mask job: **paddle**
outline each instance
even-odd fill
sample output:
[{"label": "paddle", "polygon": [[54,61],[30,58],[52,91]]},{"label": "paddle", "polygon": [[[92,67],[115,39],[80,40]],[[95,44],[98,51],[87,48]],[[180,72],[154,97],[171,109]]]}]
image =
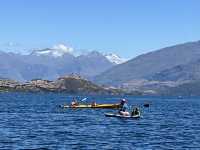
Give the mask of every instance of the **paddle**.
[{"label": "paddle", "polygon": [[83,102],[87,100],[87,98],[84,98],[80,101]]},{"label": "paddle", "polygon": [[78,101],[80,101],[80,103],[85,104],[88,98],[86,97],[84,98]]}]

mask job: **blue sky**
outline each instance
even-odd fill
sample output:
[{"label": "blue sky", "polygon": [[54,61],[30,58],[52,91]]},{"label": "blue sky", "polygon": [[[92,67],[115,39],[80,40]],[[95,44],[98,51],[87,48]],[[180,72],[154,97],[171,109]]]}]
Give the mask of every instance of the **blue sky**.
[{"label": "blue sky", "polygon": [[0,0],[0,49],[3,50],[11,49],[14,51],[20,51],[23,49],[29,50],[35,48],[51,47],[57,44],[62,43],[80,50],[98,50],[102,52],[114,52],[126,58],[132,58],[140,54],[167,46],[190,41],[195,41],[200,40],[200,0],[148,0]]}]

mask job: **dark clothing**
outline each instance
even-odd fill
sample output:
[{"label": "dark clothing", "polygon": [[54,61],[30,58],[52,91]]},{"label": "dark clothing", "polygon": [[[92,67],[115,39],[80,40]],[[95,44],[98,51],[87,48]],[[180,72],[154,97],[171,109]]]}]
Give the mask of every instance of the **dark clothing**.
[{"label": "dark clothing", "polygon": [[140,111],[135,109],[134,109],[131,115],[133,116],[138,115],[140,115]]},{"label": "dark clothing", "polygon": [[126,112],[128,109],[128,105],[125,103],[121,105],[119,111],[121,111]]}]

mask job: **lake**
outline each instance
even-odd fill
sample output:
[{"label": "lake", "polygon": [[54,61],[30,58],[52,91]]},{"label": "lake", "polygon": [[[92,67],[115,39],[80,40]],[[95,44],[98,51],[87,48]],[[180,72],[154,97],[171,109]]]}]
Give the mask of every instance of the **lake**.
[{"label": "lake", "polygon": [[[116,112],[116,110],[102,109],[63,109],[59,107],[60,104],[69,103],[73,97],[65,94],[45,93],[47,94],[41,93],[36,94],[32,93],[0,93],[0,149],[85,149],[125,149],[123,150],[134,149],[200,149],[200,98],[185,98],[179,99],[175,98],[147,97],[126,97],[128,101],[129,105],[139,106],[143,117],[139,119],[125,119],[104,117],[104,113],[111,112]],[[88,98],[90,101],[94,100],[98,103],[118,103],[121,97],[111,97],[106,96],[98,97],[93,96]],[[149,108],[144,108],[143,104],[147,102],[151,104]],[[85,97],[83,96],[78,98],[81,99]]]}]

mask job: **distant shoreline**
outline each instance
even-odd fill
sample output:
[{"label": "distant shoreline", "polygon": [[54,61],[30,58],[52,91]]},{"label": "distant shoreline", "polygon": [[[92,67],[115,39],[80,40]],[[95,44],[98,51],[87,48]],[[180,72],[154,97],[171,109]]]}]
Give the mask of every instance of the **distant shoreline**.
[{"label": "distant shoreline", "polygon": [[95,84],[90,81],[83,79],[80,77],[68,76],[64,76],[66,77],[61,77],[54,81],[44,80],[40,79],[36,79],[23,83],[14,80],[4,79],[0,80],[0,92],[23,92],[40,93],[40,92],[44,93],[48,92],[55,93],[66,93],[71,94],[90,95],[141,95],[141,93],[133,92],[127,92],[121,89],[113,88],[106,87],[106,88]]}]

